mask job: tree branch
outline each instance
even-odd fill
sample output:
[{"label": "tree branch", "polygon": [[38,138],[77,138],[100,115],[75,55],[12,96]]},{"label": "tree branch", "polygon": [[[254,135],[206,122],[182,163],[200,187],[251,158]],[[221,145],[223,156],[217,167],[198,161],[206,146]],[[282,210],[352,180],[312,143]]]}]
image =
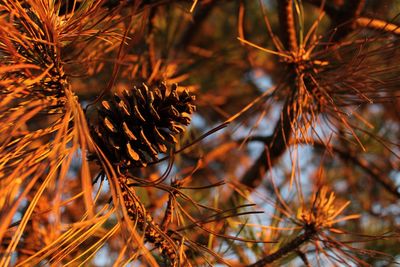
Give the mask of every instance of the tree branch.
[{"label": "tree branch", "polygon": [[[335,146],[331,146],[327,147],[324,143],[317,141],[313,141],[312,144],[314,147],[323,148],[328,148],[338,155],[344,161],[348,160],[359,167],[365,172],[370,175],[370,177],[374,180],[390,193],[397,198],[400,199],[400,193],[398,189],[394,183],[387,177],[381,174],[381,170],[379,170],[377,166],[372,166],[372,164],[363,159],[358,157],[349,151],[339,148]],[[253,141],[265,142],[269,142],[270,137],[255,136],[247,139],[248,142]],[[310,142],[305,142],[305,140],[301,141],[301,140],[296,143],[303,143],[310,144]]]},{"label": "tree branch", "polygon": [[[377,166],[373,166],[365,160],[358,157],[349,151],[343,150],[337,147],[332,146],[328,148],[337,154],[344,160],[349,160],[354,164],[358,166],[365,172],[370,175],[373,180],[374,180],[384,188],[395,197],[400,199],[400,193],[398,189],[392,181],[387,177],[381,174],[381,170],[379,170]],[[313,145],[322,148],[327,148],[325,144],[321,142],[315,142]]]},{"label": "tree branch", "polygon": [[281,33],[282,41],[284,45],[288,50],[292,52],[296,52],[298,50],[297,45],[296,29],[294,20],[293,7],[293,0],[278,0],[278,8],[281,31]]},{"label": "tree branch", "polygon": [[381,32],[385,32],[397,35],[400,35],[400,26],[386,21],[373,18],[360,17],[355,20],[355,24],[359,27],[367,28],[373,30],[379,31]]},{"label": "tree branch", "polygon": [[[292,129],[291,128],[291,123],[293,119],[293,111],[291,107],[292,97],[289,97],[286,101],[281,113],[281,117],[275,126],[273,134],[266,139],[266,148],[254,163],[243,176],[240,183],[252,190],[259,186],[265,173],[271,168],[286,150],[288,141],[289,141]],[[294,22],[293,7],[293,0],[286,0],[282,1],[278,1],[279,16],[281,23],[281,29],[283,42],[284,46],[292,52],[297,52],[297,45],[296,30]],[[289,86],[294,87],[296,83],[295,69],[289,68],[289,71],[294,74],[289,76]]]},{"label": "tree branch", "polygon": [[306,226],[305,231],[304,233],[298,236],[290,242],[287,244],[283,246],[277,251],[248,266],[249,267],[262,267],[279,259],[283,257],[289,253],[297,250],[301,247],[300,246],[309,241],[315,236],[317,232],[315,228],[310,226]]},{"label": "tree branch", "polygon": [[264,175],[276,162],[283,154],[286,150],[290,137],[291,133],[291,123],[293,115],[290,105],[291,100],[289,98],[281,111],[281,117],[277,123],[275,127],[274,131],[272,135],[265,138],[264,142],[267,148],[262,153],[253,165],[249,169],[241,179],[241,184],[246,186],[250,189],[254,189],[258,187],[262,180]]}]

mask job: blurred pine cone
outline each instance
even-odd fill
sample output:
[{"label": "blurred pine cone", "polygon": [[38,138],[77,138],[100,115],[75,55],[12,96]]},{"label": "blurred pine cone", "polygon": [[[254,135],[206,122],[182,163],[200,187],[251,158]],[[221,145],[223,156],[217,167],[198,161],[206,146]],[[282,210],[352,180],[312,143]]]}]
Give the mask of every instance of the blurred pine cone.
[{"label": "blurred pine cone", "polygon": [[191,118],[191,113],[196,110],[193,102],[196,98],[186,90],[180,93],[177,92],[177,85],[175,84],[169,88],[164,83],[150,89],[144,84],[138,88],[136,87],[132,90],[125,90],[120,94],[115,94],[113,99],[102,101],[101,105],[98,109],[99,116],[97,124],[92,129],[94,140],[112,163],[124,168],[141,167],[146,166],[149,162],[157,160],[159,153],[166,153],[169,146],[177,143],[176,134],[182,134],[185,130],[185,126],[189,125]]}]

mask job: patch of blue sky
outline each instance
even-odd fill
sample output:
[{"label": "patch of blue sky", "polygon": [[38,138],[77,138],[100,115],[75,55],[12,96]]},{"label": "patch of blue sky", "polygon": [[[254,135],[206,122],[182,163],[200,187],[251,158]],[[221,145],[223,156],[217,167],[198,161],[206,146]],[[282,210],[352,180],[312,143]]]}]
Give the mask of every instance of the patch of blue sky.
[{"label": "patch of blue sky", "polygon": [[271,77],[264,72],[261,68],[255,68],[248,73],[246,78],[252,81],[257,87],[260,91],[264,93],[266,91],[273,85]]}]

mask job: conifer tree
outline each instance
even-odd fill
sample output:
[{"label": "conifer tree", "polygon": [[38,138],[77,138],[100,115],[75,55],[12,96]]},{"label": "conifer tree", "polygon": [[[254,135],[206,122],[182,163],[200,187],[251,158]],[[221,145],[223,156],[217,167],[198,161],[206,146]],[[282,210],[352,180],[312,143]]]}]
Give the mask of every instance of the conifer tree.
[{"label": "conifer tree", "polygon": [[235,0],[25,0],[0,0],[0,266],[342,266],[396,266],[400,260],[399,239],[400,167],[400,41],[400,3],[392,0]]}]

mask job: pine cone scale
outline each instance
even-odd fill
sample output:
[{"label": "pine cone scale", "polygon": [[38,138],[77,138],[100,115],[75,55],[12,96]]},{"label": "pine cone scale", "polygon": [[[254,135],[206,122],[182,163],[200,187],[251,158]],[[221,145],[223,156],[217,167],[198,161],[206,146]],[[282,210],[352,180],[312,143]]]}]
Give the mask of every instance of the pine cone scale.
[{"label": "pine cone scale", "polygon": [[191,114],[195,109],[193,102],[196,98],[186,90],[178,93],[176,83],[169,88],[164,84],[151,88],[144,84],[142,86],[133,88],[133,90],[123,90],[121,94],[115,94],[111,100],[106,100],[102,101],[98,111],[99,116],[98,125],[92,127],[95,141],[103,151],[108,156],[112,163],[125,168],[140,167],[146,166],[149,162],[157,160],[159,153],[168,153],[168,148],[179,142],[175,135],[184,133],[191,120]]}]

